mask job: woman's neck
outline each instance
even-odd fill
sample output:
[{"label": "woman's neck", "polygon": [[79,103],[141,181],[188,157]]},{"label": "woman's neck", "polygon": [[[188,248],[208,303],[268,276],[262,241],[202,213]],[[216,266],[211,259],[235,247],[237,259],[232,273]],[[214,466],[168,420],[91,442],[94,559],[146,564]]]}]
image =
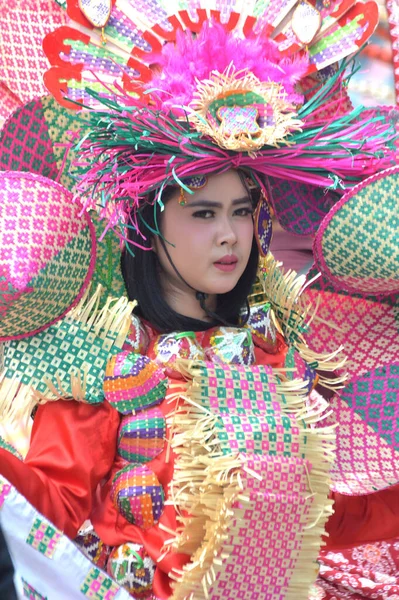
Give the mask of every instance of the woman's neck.
[{"label": "woman's neck", "polygon": [[[211,321],[211,319],[201,307],[199,299],[197,298],[195,290],[173,287],[164,282],[163,291],[165,300],[174,311],[186,317],[204,321]],[[217,299],[217,295],[210,295],[205,297],[204,305],[207,310],[214,312],[216,309]]]}]

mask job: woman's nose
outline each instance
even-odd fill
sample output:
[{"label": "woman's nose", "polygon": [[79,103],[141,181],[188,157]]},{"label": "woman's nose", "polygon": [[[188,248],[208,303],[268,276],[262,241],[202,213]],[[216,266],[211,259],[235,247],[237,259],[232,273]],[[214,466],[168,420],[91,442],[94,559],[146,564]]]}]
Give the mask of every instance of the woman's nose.
[{"label": "woman's nose", "polygon": [[218,242],[221,245],[225,244],[226,245],[234,245],[237,241],[237,235],[233,225],[228,217],[221,221],[219,233]]}]

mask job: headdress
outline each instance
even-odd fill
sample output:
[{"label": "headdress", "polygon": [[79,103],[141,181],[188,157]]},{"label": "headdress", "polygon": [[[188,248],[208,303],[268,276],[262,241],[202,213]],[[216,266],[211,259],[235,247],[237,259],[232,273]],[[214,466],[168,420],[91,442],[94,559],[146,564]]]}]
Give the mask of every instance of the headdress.
[{"label": "headdress", "polygon": [[68,13],[78,24],[78,28],[62,27],[45,38],[44,47],[52,66],[44,78],[49,89],[66,107],[91,106],[90,129],[79,143],[80,165],[84,174],[76,191],[88,207],[96,206],[112,225],[130,220],[130,225],[145,236],[138,213],[149,191],[154,190],[157,203],[162,207],[162,191],[166,185],[178,185],[186,190],[185,179],[199,173],[205,176],[232,168],[245,169],[262,188],[278,215],[283,212],[275,189],[287,182],[291,192],[298,195],[297,210],[306,215],[318,212],[318,223],[342,193],[366,177],[395,163],[395,115],[351,108],[346,92],[346,60],[338,68],[335,62],[355,52],[367,41],[378,21],[378,9],[374,2],[301,2],[251,2],[217,3],[210,11],[196,2],[168,3],[168,8],[157,2],[129,5],[129,9],[109,3],[82,2],[79,9],[72,1],[68,5]]}]

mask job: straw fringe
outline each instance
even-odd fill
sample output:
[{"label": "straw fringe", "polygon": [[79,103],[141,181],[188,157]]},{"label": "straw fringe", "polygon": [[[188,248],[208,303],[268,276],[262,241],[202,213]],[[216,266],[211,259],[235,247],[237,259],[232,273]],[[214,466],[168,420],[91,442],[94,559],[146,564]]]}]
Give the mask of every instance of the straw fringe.
[{"label": "straw fringe", "polygon": [[260,266],[261,278],[265,294],[271,305],[271,316],[277,328],[288,342],[293,345],[305,362],[318,371],[319,383],[325,387],[334,390],[342,388],[347,378],[346,372],[339,376],[330,377],[324,373],[340,371],[345,367],[347,358],[343,353],[343,346],[338,347],[334,352],[321,354],[315,352],[309,348],[304,335],[308,332],[311,321],[317,317],[314,311],[311,316],[309,311],[314,310],[310,304],[305,305],[301,297],[308,284],[304,275],[299,276],[295,271],[290,270],[283,272],[281,262],[277,262],[269,251],[267,256],[261,259]]},{"label": "straw fringe", "polygon": [[[176,509],[181,525],[164,547],[191,554],[191,562],[172,577],[176,582],[171,600],[196,600],[209,598],[209,589],[215,581],[218,568],[222,565],[222,560],[228,558],[232,550],[227,543],[228,538],[239,535],[239,527],[245,512],[245,503],[249,500],[245,497],[241,474],[243,470],[253,477],[261,479],[259,475],[246,467],[243,456],[237,455],[223,455],[216,431],[216,424],[219,417],[200,404],[204,401],[201,390],[207,379],[200,376],[201,362],[179,361],[179,371],[187,380],[184,394],[185,405],[181,405],[168,416],[168,425],[173,424],[174,435],[171,445],[175,454],[175,469],[168,500]],[[269,380],[276,385],[283,411],[295,414],[300,428],[301,443],[299,453],[304,455],[311,466],[308,476],[309,500],[312,504],[303,523],[303,542],[285,600],[305,598],[309,587],[316,577],[316,563],[325,523],[332,512],[332,501],[327,500],[329,489],[328,471],[334,458],[334,427],[314,428],[315,424],[324,418],[324,407],[305,407],[307,383],[296,379],[292,382],[279,382],[279,376],[273,377]],[[235,504],[239,499],[242,506],[238,508]]]},{"label": "straw fringe", "polygon": [[[69,374],[71,392],[66,391],[65,384],[57,372],[53,378],[44,376],[42,380],[33,379],[30,385],[23,385],[16,374],[11,378],[6,377],[7,371],[6,363],[7,349],[7,344],[4,344],[4,356],[0,378],[0,419],[2,423],[14,424],[20,421],[27,424],[34,407],[38,404],[59,400],[74,400],[80,402],[86,402],[85,398],[87,385],[87,370],[72,369]],[[130,302],[124,297],[119,299],[108,297],[102,310],[98,308],[104,290],[100,284],[91,296],[89,288],[78,304],[68,314],[64,319],[70,322],[75,322],[94,332],[98,337],[102,339],[107,350],[111,350],[113,346],[121,348],[130,329],[130,316],[136,302]],[[45,383],[48,389],[46,393],[38,392],[37,387],[41,382]]]}]

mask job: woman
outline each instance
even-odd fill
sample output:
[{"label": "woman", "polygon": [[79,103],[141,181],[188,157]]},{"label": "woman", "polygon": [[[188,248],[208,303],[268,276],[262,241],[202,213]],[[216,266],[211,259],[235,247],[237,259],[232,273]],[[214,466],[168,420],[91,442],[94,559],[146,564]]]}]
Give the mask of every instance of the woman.
[{"label": "woman", "polygon": [[[175,50],[165,46],[156,61],[165,71],[155,77],[138,100],[122,94],[110,102],[111,112],[93,111],[93,126],[82,143],[85,172],[80,188],[88,204],[101,202],[102,213],[114,224],[120,218],[127,243],[122,265],[129,297],[138,301],[137,315],[121,352],[110,358],[103,383],[106,402],[96,407],[77,402],[51,402],[37,408],[30,450],[24,464],[2,451],[2,474],[46,516],[72,539],[88,517],[98,538],[93,558],[136,596],[219,598],[305,597],[315,573],[314,561],[331,505],[328,497],[327,472],[331,432],[306,426],[319,416],[306,403],[308,380],[291,381],[285,358],[288,343],[300,347],[302,318],[297,309],[292,286],[269,265],[265,285],[271,303],[284,336],[275,330],[267,303],[257,307],[251,315],[245,305],[256,274],[259,253],[267,255],[271,220],[267,210],[265,174],[322,187],[347,185],[389,163],[392,154],[385,140],[392,137],[391,124],[354,113],[348,116],[340,113],[339,76],[334,75],[308,100],[294,86],[312,68],[306,56],[297,61],[284,58],[270,40],[259,37],[238,41],[225,28],[210,24],[195,36],[177,36]],[[176,109],[173,85],[180,81],[185,67],[187,79]],[[345,126],[325,116],[333,105]],[[254,220],[251,187],[259,197]]]}]

